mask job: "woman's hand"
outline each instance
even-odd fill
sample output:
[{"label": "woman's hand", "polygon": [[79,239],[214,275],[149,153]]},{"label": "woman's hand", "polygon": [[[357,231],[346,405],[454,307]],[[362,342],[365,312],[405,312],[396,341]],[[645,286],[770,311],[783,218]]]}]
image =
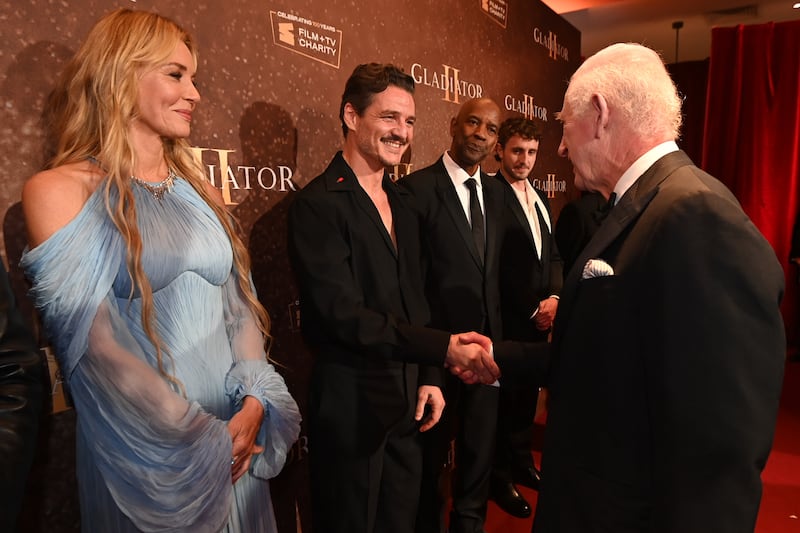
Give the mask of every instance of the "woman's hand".
[{"label": "woman's hand", "polygon": [[255,440],[259,431],[264,415],[264,410],[260,401],[252,396],[245,396],[241,410],[230,419],[227,427],[232,439],[232,463],[231,470],[233,484],[249,469],[252,455],[263,452],[264,448],[255,444]]}]

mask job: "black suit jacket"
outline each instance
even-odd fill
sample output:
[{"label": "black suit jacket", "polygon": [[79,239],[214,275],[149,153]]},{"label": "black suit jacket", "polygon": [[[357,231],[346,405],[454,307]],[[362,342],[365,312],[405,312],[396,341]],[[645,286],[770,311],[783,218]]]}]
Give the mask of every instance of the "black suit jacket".
[{"label": "black suit jacket", "polygon": [[607,205],[607,200],[599,193],[584,193],[581,197],[568,203],[561,209],[554,231],[555,242],[563,263],[563,277],[566,277],[572,266],[601,223],[603,218],[602,209]]},{"label": "black suit jacket", "polygon": [[[693,165],[682,151],[663,156],[630,188],[592,238],[565,281],[554,327],[549,409],[543,456],[543,480],[534,528],[537,533],[610,531],[620,532],[729,533],[753,532],[761,493],[760,474],[769,453],[775,425],[785,354],[784,330],[779,308],[784,282],[783,272],[770,246],[742,210],[736,199],[722,184]],[[582,267],[590,257],[602,259],[613,267],[614,275],[581,280]]]},{"label": "black suit jacket", "polygon": [[[536,251],[533,233],[522,206],[512,188],[503,175],[499,171],[495,177],[506,188],[505,223],[505,232],[500,254],[500,270],[499,279],[503,328],[503,338],[524,341],[542,341],[547,339],[548,331],[538,331],[530,317],[540,301],[552,295],[559,295],[562,284],[562,265],[557,247],[542,213],[537,210],[541,231],[542,253],[540,259]],[[541,191],[535,190],[545,206],[546,212],[549,218],[549,201]]]},{"label": "black suit jacket", "polygon": [[325,379],[338,379],[337,388],[348,395],[341,398],[342,416],[357,421],[361,434],[357,438],[377,445],[391,426],[408,413],[409,408],[416,404],[416,387],[422,384],[441,385],[443,366],[449,340],[449,333],[426,328],[430,317],[424,294],[420,264],[419,231],[416,217],[406,204],[409,194],[384,175],[383,184],[391,206],[397,243],[395,247],[374,205],[339,152],[325,171],[298,193],[289,210],[289,250],[291,263],[300,289],[301,325],[303,334],[315,355],[315,370],[311,385],[312,396],[326,385]]},{"label": "black suit jacket", "polygon": [[422,238],[424,242],[427,272],[426,289],[432,312],[432,324],[436,327],[458,332],[474,330],[482,333],[498,335],[502,334],[498,280],[499,270],[499,251],[503,234],[504,190],[486,174],[481,175],[486,236],[485,258],[481,261],[473,240],[469,223],[441,157],[435,164],[406,176],[400,182],[414,193],[416,207],[421,215]]},{"label": "black suit jacket", "polygon": [[489,335],[494,342],[494,353],[502,372],[523,366],[543,376],[549,352],[546,345],[523,345],[519,343],[501,342],[503,333],[499,282],[500,270],[500,253],[505,232],[506,190],[497,180],[486,174],[481,174],[486,235],[486,248],[484,260],[480,260],[471,233],[470,225],[442,159],[405,177],[399,182],[413,193],[415,206],[420,218],[421,239],[424,248],[426,289],[431,310],[432,326],[453,332],[476,331]]},{"label": "black suit jacket", "polygon": [[41,380],[41,361],[32,336],[16,308],[4,264],[0,260],[0,531],[15,531],[14,526],[24,492],[27,475],[37,447],[36,437],[40,419],[43,396]]}]

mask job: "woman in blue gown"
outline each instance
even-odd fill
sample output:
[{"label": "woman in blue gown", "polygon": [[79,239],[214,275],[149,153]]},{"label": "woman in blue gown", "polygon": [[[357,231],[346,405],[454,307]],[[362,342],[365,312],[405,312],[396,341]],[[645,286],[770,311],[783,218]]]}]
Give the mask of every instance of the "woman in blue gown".
[{"label": "woman in blue gown", "polygon": [[194,83],[197,60],[193,39],[172,21],[152,13],[119,9],[99,20],[66,68],[50,100],[48,111],[57,150],[47,169],[33,176],[24,186],[23,203],[30,243],[22,263],[32,284],[32,294],[70,390],[77,411],[77,463],[83,531],[275,532],[268,480],[279,472],[299,431],[300,414],[283,381],[267,359],[268,317],[251,289],[248,256],[216,189],[207,183],[187,144],[193,112],[200,98]]}]

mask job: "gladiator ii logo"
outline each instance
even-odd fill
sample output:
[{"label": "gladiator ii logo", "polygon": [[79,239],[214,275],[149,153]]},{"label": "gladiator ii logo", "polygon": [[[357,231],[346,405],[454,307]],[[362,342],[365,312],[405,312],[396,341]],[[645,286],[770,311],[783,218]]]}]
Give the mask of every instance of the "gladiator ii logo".
[{"label": "gladiator ii logo", "polygon": [[556,174],[548,173],[546,179],[536,178],[532,179],[532,186],[535,188],[545,192],[549,199],[555,198],[556,193],[565,193],[567,184],[565,180],[556,180]]},{"label": "gladiator ii logo", "polygon": [[533,36],[534,42],[547,49],[549,58],[555,61],[561,60],[565,61],[569,61],[569,52],[567,48],[559,43],[557,34],[551,31],[544,31],[538,27],[533,30]]},{"label": "gladiator ii logo", "polygon": [[531,120],[538,119],[547,122],[548,109],[545,107],[534,104],[534,97],[528,94],[523,94],[521,98],[516,98],[508,93],[504,98],[505,110],[516,112]]},{"label": "gladiator ii logo", "polygon": [[430,69],[419,63],[414,63],[411,68],[411,75],[416,84],[443,90],[443,100],[456,104],[460,103],[460,97],[473,98],[479,98],[483,96],[483,87],[479,84],[462,79],[461,69],[443,63],[441,71]]},{"label": "gladiator ii logo", "polygon": [[296,185],[292,180],[294,171],[289,166],[279,165],[274,167],[249,165],[231,165],[229,156],[236,150],[192,147],[192,151],[195,158],[202,166],[205,171],[207,180],[215,187],[220,189],[226,205],[236,205],[231,196],[231,191],[259,189],[280,192],[297,191]]}]

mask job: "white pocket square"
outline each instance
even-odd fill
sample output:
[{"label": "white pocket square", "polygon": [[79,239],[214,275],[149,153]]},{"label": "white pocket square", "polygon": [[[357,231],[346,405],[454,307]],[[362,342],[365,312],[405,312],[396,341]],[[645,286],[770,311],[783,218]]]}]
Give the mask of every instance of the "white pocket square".
[{"label": "white pocket square", "polygon": [[614,270],[609,264],[602,260],[598,259],[589,259],[585,265],[582,272],[582,279],[585,279],[597,277],[610,276],[614,275]]}]

